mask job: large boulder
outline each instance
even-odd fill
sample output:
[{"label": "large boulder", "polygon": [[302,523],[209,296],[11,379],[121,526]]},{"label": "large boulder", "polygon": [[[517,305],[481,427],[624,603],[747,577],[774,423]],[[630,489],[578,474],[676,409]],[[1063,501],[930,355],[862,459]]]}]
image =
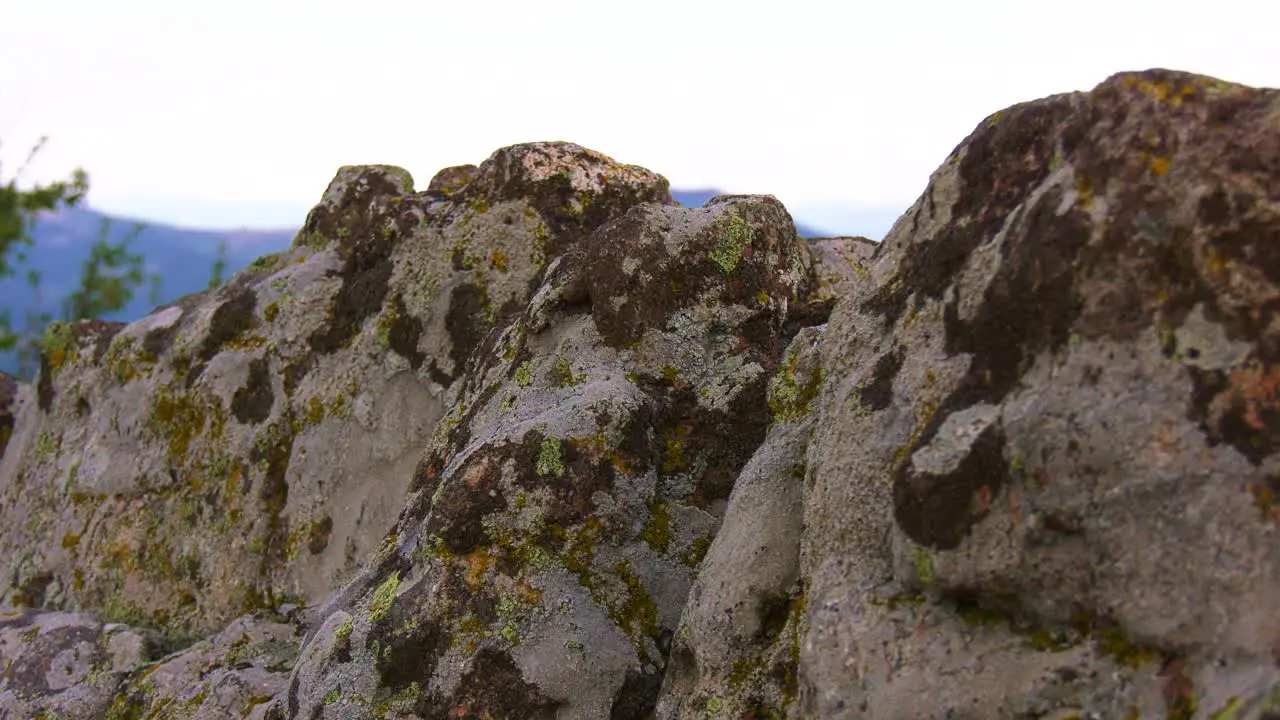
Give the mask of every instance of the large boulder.
[{"label": "large boulder", "polygon": [[318,603],[344,583],[376,548],[403,508],[414,468],[476,346],[489,330],[523,311],[551,256],[640,202],[671,203],[665,178],[571,144],[543,142],[496,151],[449,200],[434,193],[415,194],[409,174],[392,166],[343,167],[287,252],[262,258],[218,290],[191,296],[131,324],[88,322],[50,326],[35,392],[0,384],[0,448],[0,525],[0,597],[13,606],[98,610],[107,620],[159,626],[194,638],[216,630],[241,613],[290,601]]},{"label": "large boulder", "polygon": [[827,375],[807,464],[803,549],[804,627],[798,649],[799,697],[793,715],[819,718],[1275,717],[1280,697],[1280,504],[1280,94],[1172,71],[1118,74],[1092,90],[1018,105],[987,118],[948,158],[878,250],[868,278],[836,305],[821,354]]},{"label": "large boulder", "polygon": [[807,290],[810,275],[791,219],[779,202],[767,196],[726,196],[698,210],[646,204],[601,227],[553,262],[525,312],[483,344],[453,406],[417,470],[408,504],[381,553],[322,610],[298,665],[286,708],[289,717],[330,718],[400,717],[647,718],[655,705],[674,631],[699,562],[715,533],[737,474],[764,439],[769,420],[765,396],[783,347],[788,308]]}]

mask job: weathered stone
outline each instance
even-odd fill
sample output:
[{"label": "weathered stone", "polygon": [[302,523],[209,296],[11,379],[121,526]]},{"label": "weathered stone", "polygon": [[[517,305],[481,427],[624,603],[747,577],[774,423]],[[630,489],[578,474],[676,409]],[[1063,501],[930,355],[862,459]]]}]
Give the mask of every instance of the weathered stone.
[{"label": "weathered stone", "polygon": [[103,624],[88,614],[17,611],[0,615],[0,716],[7,718],[59,717],[78,720],[105,717],[118,683],[130,672],[142,666],[147,659],[147,640],[126,626]]},{"label": "weathered stone", "polygon": [[476,165],[469,165],[454,166],[440,170],[431,180],[427,188],[428,192],[434,192],[446,196],[454,195],[472,181],[478,175],[479,169]]},{"label": "weathered stone", "polygon": [[809,588],[800,659],[800,701],[793,712],[802,717],[1023,717],[1072,712],[1084,717],[1205,717],[1232,707],[1239,717],[1264,717],[1280,689],[1280,555],[1272,494],[1279,467],[1274,379],[1280,371],[1280,254],[1280,94],[1170,71],[1115,75],[1095,89],[1015,106],[988,118],[957,148],[876,253],[868,278],[836,306],[822,353],[828,376],[809,459],[812,481],[805,500],[804,574]]},{"label": "weathered stone", "polygon": [[774,422],[766,439],[739,475],[729,499],[722,526],[699,568],[674,639],[656,718],[705,717],[708,712],[723,717],[779,717],[794,700],[797,690],[798,617],[803,608],[800,556],[803,521],[804,456],[814,417],[810,403],[822,379],[818,356],[823,330],[809,327],[795,338],[771,384],[770,400]]},{"label": "weathered stone", "polygon": [[17,606],[97,609],[108,619],[203,636],[248,610],[294,601],[318,603],[346,581],[379,544],[401,510],[414,467],[471,354],[490,330],[523,311],[552,250],[645,200],[670,202],[665,178],[564,143],[506,148],[481,166],[462,203],[441,203],[414,193],[408,173],[390,166],[342,167],[288,252],[261,259],[218,290],[189,297],[128,325],[92,322],[50,326],[34,401],[10,401],[16,424],[0,467],[0,519],[13,531],[0,535],[0,597]]},{"label": "weathered stone", "polygon": [[1280,320],[1280,94],[1163,70],[1114,76],[1095,89],[1022,104],[988,118],[957,148],[880,246],[857,237],[799,241],[787,211],[770,196],[722,196],[695,210],[674,207],[664,178],[566,142],[504,147],[479,166],[442,170],[423,194],[390,165],[341,168],[289,252],[262,259],[219,290],[185,298],[135,323],[56,323],[47,330],[36,388],[0,381],[0,591],[8,605],[87,609],[131,628],[81,614],[21,611],[0,620],[0,715],[21,717],[525,719],[894,718],[1280,718]]},{"label": "weathered stone", "polygon": [[[381,713],[444,718],[449,711],[475,717],[645,718],[653,711],[675,626],[696,567],[716,529],[729,488],[763,437],[769,420],[764,396],[786,310],[807,274],[790,219],[772,197],[745,197],[690,210],[646,204],[605,225],[554,261],[525,313],[486,344],[415,477],[414,492],[384,551],[318,615],[328,618],[310,639],[289,698],[290,712],[305,717],[374,717]],[[736,257],[728,270],[711,258],[728,226],[736,229]],[[639,291],[618,288],[633,262],[647,254]],[[675,282],[686,288],[678,303],[665,290]],[[609,340],[617,326],[625,327],[623,343]]]}]

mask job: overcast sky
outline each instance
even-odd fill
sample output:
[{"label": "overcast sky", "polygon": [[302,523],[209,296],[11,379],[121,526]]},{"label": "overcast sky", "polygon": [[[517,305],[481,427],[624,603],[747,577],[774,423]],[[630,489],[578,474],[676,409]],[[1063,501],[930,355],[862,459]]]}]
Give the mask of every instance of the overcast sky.
[{"label": "overcast sky", "polygon": [[480,162],[499,146],[531,140],[568,139],[665,174],[676,187],[775,194],[799,217],[838,232],[871,234],[863,214],[904,209],[922,190],[930,173],[984,116],[1016,102],[1093,86],[1115,71],[1160,66],[1195,71],[1246,84],[1280,86],[1280,3],[1255,0],[1128,2],[996,0],[852,3],[833,0],[585,2],[524,0],[504,2],[218,0],[0,0],[0,178],[9,178],[37,136],[51,137],[28,177],[50,180],[82,165],[91,174],[91,204],[112,212],[195,226],[297,226],[340,164],[391,163],[408,168],[421,186],[444,165]]}]

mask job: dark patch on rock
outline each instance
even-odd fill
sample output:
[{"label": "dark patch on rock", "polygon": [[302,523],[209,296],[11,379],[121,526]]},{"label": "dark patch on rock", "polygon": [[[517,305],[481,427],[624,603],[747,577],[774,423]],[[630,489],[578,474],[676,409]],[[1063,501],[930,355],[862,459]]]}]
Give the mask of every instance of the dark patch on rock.
[{"label": "dark patch on rock", "polygon": [[252,359],[249,363],[246,384],[236,391],[231,402],[231,409],[238,422],[245,424],[257,424],[266,420],[270,415],[274,400],[268,362],[265,357]]},{"label": "dark patch on rock", "polygon": [[466,463],[446,481],[435,501],[425,532],[439,537],[448,551],[456,555],[465,555],[490,542],[482,522],[488,514],[506,509],[506,498],[499,484],[502,464],[514,450],[508,445],[484,447],[468,458]]},{"label": "dark patch on rock", "polygon": [[427,192],[437,192],[447,197],[460,191],[479,174],[479,168],[471,164],[465,164],[445,168],[437,172],[431,179],[427,188]]},{"label": "dark patch on rock", "polygon": [[783,592],[760,598],[757,610],[759,621],[759,634],[756,639],[766,644],[772,643],[782,632],[786,625],[792,611],[793,599],[791,593]]},{"label": "dark patch on rock", "polygon": [[352,244],[352,248],[340,273],[343,283],[331,302],[329,323],[309,336],[309,344],[313,352],[323,355],[332,353],[343,347],[361,328],[365,320],[378,312],[385,300],[393,267],[390,255],[395,243],[394,234],[368,229],[366,233],[371,236]]},{"label": "dark patch on rock", "polygon": [[51,411],[55,393],[52,380],[53,369],[46,353],[41,352],[39,359],[39,367],[37,383],[37,405],[41,411],[47,413]]},{"label": "dark patch on rock", "polygon": [[859,399],[862,406],[870,410],[878,411],[886,408],[892,403],[892,384],[904,361],[904,356],[900,347],[896,347],[892,350],[884,354],[877,360],[872,373],[871,381],[860,390]]},{"label": "dark patch on rock", "polygon": [[1071,153],[1082,138],[1083,128],[1074,128],[1068,133],[1057,132],[1075,109],[1069,99],[1058,102],[1045,102],[1020,105],[1002,112],[999,121],[986,120],[964,141],[968,148],[960,162],[959,173],[963,190],[952,211],[953,218],[964,217],[969,222],[949,224],[946,230],[930,242],[922,244],[906,257],[898,274],[862,305],[862,311],[884,315],[889,326],[898,319],[912,294],[917,296],[917,307],[925,297],[939,299],[967,262],[975,249],[995,235],[1010,214],[1049,173],[1057,141],[1061,139],[1065,153]]},{"label": "dark patch on rock", "polygon": [[47,589],[53,580],[53,575],[47,571],[40,571],[22,581],[18,588],[11,597],[12,604],[16,607],[24,607],[39,608],[44,606]]},{"label": "dark patch on rock", "polygon": [[443,387],[448,388],[452,383],[454,378],[442,370],[433,358],[428,365],[428,372],[430,379]]},{"label": "dark patch on rock", "polygon": [[284,391],[287,396],[293,396],[301,382],[315,365],[315,355],[305,352],[301,357],[283,366],[280,371]]},{"label": "dark patch on rock", "polygon": [[622,687],[617,692],[610,713],[609,720],[645,720],[651,717],[656,707],[659,694],[663,681],[663,673],[652,669],[644,670],[627,669]]},{"label": "dark patch on rock", "polygon": [[112,340],[126,325],[127,323],[98,320],[86,320],[75,323],[72,328],[78,344],[84,345],[92,343],[94,347],[93,356],[93,364],[99,366],[110,346]]},{"label": "dark patch on rock", "polygon": [[592,460],[584,455],[573,440],[550,439],[558,449],[562,472],[537,472],[543,445],[549,439],[536,430],[529,430],[512,454],[518,469],[516,484],[529,490],[540,489],[550,490],[554,499],[545,510],[544,517],[551,523],[565,527],[581,522],[594,515],[597,509],[592,498],[597,491],[612,495],[614,491],[615,470],[608,458]]},{"label": "dark patch on rock", "polygon": [[388,343],[391,349],[408,360],[415,371],[420,368],[426,357],[424,353],[419,349],[419,342],[422,334],[423,326],[420,319],[409,314],[401,298],[397,297],[394,301],[395,318],[388,330]]},{"label": "dark patch on rock", "polygon": [[379,649],[374,659],[380,686],[394,694],[416,683],[423,687],[429,685],[440,657],[448,650],[451,640],[450,634],[436,622],[429,619],[433,614],[427,606],[430,600],[430,582],[413,585],[400,593],[373,624],[366,643]]},{"label": "dark patch on rock", "polygon": [[[587,241],[583,263],[591,269],[584,278],[593,318],[607,345],[621,349],[639,340],[647,329],[664,329],[674,313],[695,303],[717,302],[758,308],[761,296],[794,301],[794,288],[785,287],[779,278],[799,246],[786,211],[773,198],[750,196],[695,210],[646,205],[632,208],[626,215],[599,228]],[[667,239],[682,214],[714,214],[717,220],[698,232],[678,237],[682,246],[674,257],[667,250]],[[782,318],[770,318],[770,306],[766,303],[756,324],[763,323],[747,341],[762,344],[761,351],[774,356],[770,346],[780,343]],[[771,255],[777,258],[778,266],[768,263]],[[645,271],[625,272],[633,266]],[[750,335],[752,326],[743,329]]]},{"label": "dark patch on rock", "polygon": [[1210,445],[1226,443],[1244,455],[1252,464],[1257,465],[1280,448],[1280,402],[1275,389],[1280,386],[1280,364],[1269,368],[1252,361],[1229,374],[1218,370],[1206,370],[1192,366],[1187,367],[1193,388],[1187,416],[1202,429]]},{"label": "dark patch on rock", "polygon": [[250,451],[249,458],[253,464],[266,463],[262,485],[258,488],[258,498],[265,514],[271,521],[264,561],[280,562],[284,556],[287,536],[286,520],[281,516],[288,500],[289,489],[287,474],[291,459],[294,439],[288,417],[269,427],[266,433],[267,440],[257,442]]},{"label": "dark patch on rock", "polygon": [[317,555],[323,552],[328,546],[333,526],[333,522],[331,517],[326,515],[318,521],[312,525],[308,533],[307,546],[308,552],[313,555]]},{"label": "dark patch on rock", "polygon": [[939,475],[913,471],[909,456],[895,474],[893,489],[894,516],[899,527],[916,543],[942,550],[955,549],[973,526],[987,516],[990,507],[1011,477],[1003,453],[1006,438],[998,424],[991,424],[974,440],[965,457],[948,473]]},{"label": "dark patch on rock", "polygon": [[226,344],[235,340],[254,327],[256,323],[255,313],[257,298],[253,290],[247,287],[231,288],[229,285],[224,294],[229,295],[213,312],[207,332],[197,352],[197,359],[206,363],[214,357]]},{"label": "dark patch on rock", "polygon": [[36,696],[48,694],[51,690],[47,678],[60,653],[77,648],[81,643],[95,648],[90,658],[80,658],[95,664],[101,661],[102,650],[98,650],[100,634],[96,629],[82,626],[73,626],[39,631],[23,651],[17,655],[5,669],[4,675],[6,688],[22,696]]},{"label": "dark patch on rock", "polygon": [[525,680],[519,668],[509,654],[489,647],[482,647],[471,661],[471,668],[461,680],[455,693],[447,698],[434,698],[421,704],[414,710],[426,720],[554,720],[561,704],[547,697],[533,684]]},{"label": "dark patch on rock", "polygon": [[462,374],[472,350],[481,342],[490,324],[485,316],[488,299],[485,289],[477,285],[468,283],[454,287],[451,293],[449,306],[445,319],[445,327],[451,342],[450,355],[454,369],[454,377]]},{"label": "dark patch on rock", "polygon": [[15,403],[20,385],[16,379],[7,373],[0,372],[0,459],[3,458],[15,425]]},{"label": "dark patch on rock", "polygon": [[971,353],[974,357],[954,396],[947,401],[948,409],[958,409],[982,402],[998,403],[1015,387],[1038,351],[1059,349],[1067,343],[1073,324],[1081,310],[1081,301],[1074,288],[1078,257],[1089,238],[1089,218],[1083,211],[1073,210],[1058,218],[1051,201],[1041,201],[1026,220],[1025,230],[1006,246],[1006,255],[971,320],[958,320],[957,299],[944,309],[947,353]]}]

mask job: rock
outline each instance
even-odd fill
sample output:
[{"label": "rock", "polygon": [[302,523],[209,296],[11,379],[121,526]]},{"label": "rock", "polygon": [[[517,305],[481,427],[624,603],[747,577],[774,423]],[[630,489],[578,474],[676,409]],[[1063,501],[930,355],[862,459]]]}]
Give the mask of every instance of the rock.
[{"label": "rock", "polygon": [[697,210],[675,207],[663,177],[565,142],[503,147],[480,165],[445,169],[419,194],[405,171],[389,166],[342,167],[288,252],[264,258],[220,289],[186,298],[132,324],[93,322],[49,326],[35,388],[0,380],[0,594],[17,610],[0,619],[0,713],[16,717],[350,719],[1066,718],[1273,718],[1280,714],[1280,264],[1280,93],[1162,70],[1116,75],[1094,89],[1021,104],[988,118],[954,151],[881,245],[859,238],[798,239],[787,210],[770,195],[719,196]]},{"label": "rock", "polygon": [[468,164],[446,168],[438,172],[431,180],[428,187],[428,192],[436,192],[447,197],[455,194],[467,185],[480,173],[477,166]]},{"label": "rock", "polygon": [[1280,375],[1280,255],[1280,94],[1172,71],[1113,76],[1095,89],[1019,105],[989,117],[955,150],[877,251],[869,276],[836,305],[821,354],[827,376],[809,455],[803,547],[806,612],[799,656],[800,698],[792,713],[804,717],[1043,717],[1060,712],[1085,717],[1264,717],[1280,696],[1280,553],[1273,496],[1280,476],[1280,407],[1272,380]]},{"label": "rock", "polygon": [[414,477],[413,494],[381,553],[317,615],[327,618],[307,643],[288,701],[290,715],[318,718],[415,717],[646,718],[654,709],[673,632],[699,561],[714,534],[735,477],[764,437],[769,418],[765,396],[788,307],[807,275],[791,219],[773,197],[730,197],[697,210],[648,203],[604,225],[553,262],[524,314],[484,343],[463,389]]},{"label": "rock", "polygon": [[290,671],[298,654],[300,637],[296,626],[253,615],[238,618],[221,632],[182,651],[159,657],[165,645],[154,635],[117,624],[103,624],[87,614],[20,611],[0,622],[0,661],[6,669],[0,680],[0,710],[5,718],[56,717],[66,720],[95,720],[99,718],[184,717],[204,719],[265,718],[287,688]]},{"label": "rock", "polygon": [[775,717],[794,701],[797,690],[796,661],[800,589],[800,553],[803,525],[803,489],[805,453],[814,418],[812,402],[823,377],[818,358],[823,328],[805,328],[793,341],[771,383],[768,404],[774,421],[765,440],[741,472],[730,495],[722,526],[711,545],[692,585],[674,640],[656,718],[703,717],[711,709],[722,717]]},{"label": "rock", "polygon": [[298,656],[300,639],[297,626],[261,616],[247,615],[235,620],[217,635],[135,671],[117,689],[109,709],[110,717],[187,717],[204,719],[256,718],[264,720],[280,713],[279,697],[287,690],[291,671]]},{"label": "rock", "polygon": [[95,322],[50,325],[35,396],[20,393],[7,404],[16,424],[0,467],[0,518],[10,530],[0,535],[0,596],[14,606],[97,610],[107,619],[203,637],[246,611],[291,602],[316,604],[349,579],[394,523],[424,445],[449,405],[468,358],[492,327],[523,311],[550,254],[641,201],[670,202],[666,179],[571,145],[555,143],[503,149],[483,164],[459,203],[439,203],[415,194],[408,174],[391,166],[342,167],[288,253],[262,258],[216,291],[191,296],[128,325]]},{"label": "rock", "polygon": [[5,612],[0,620],[0,715],[7,718],[60,717],[80,719],[100,718],[105,716],[118,683],[131,671],[140,667],[146,659],[147,641],[138,633],[124,626],[104,624],[89,615],[74,613]]}]

